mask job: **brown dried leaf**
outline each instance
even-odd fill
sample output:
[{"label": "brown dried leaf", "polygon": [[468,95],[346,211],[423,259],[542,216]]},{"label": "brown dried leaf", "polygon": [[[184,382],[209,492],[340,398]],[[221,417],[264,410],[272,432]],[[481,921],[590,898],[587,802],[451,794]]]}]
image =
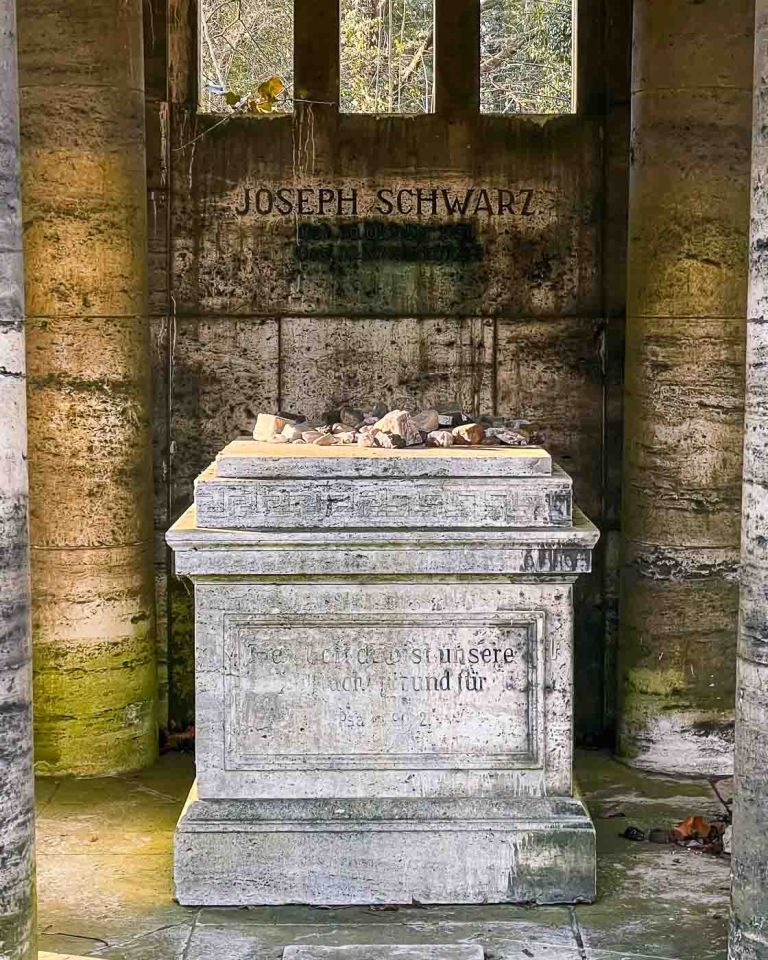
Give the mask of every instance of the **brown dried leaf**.
[{"label": "brown dried leaf", "polygon": [[672,831],[673,838],[676,840],[695,839],[707,839],[710,833],[711,825],[700,816],[689,816],[679,823]]}]

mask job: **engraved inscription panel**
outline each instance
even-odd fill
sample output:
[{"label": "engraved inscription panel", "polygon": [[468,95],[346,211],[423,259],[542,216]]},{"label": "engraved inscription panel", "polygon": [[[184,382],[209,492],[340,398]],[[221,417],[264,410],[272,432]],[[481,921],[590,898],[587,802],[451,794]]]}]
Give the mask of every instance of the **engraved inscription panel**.
[{"label": "engraved inscription panel", "polygon": [[377,617],[360,615],[338,619],[302,618],[274,621],[265,618],[227,617],[225,631],[225,740],[227,769],[390,769],[531,767],[539,765],[542,725],[544,612],[506,612],[494,614],[449,613]]},{"label": "engraved inscription panel", "polygon": [[196,494],[198,524],[202,526],[285,527],[340,527],[362,524],[402,527],[423,526],[426,518],[433,518],[436,525],[446,523],[463,526],[568,526],[571,518],[570,488],[562,482],[496,483],[466,481],[379,481],[372,483],[339,480],[329,481],[316,480],[285,483],[273,481],[209,481],[198,484]]}]

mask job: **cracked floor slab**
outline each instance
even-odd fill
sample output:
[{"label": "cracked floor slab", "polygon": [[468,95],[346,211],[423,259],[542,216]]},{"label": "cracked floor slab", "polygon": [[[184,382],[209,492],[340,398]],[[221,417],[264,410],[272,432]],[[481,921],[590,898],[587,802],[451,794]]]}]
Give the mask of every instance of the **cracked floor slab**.
[{"label": "cracked floor slab", "polygon": [[486,960],[721,960],[726,955],[729,861],[671,846],[631,842],[619,836],[627,825],[670,827],[692,813],[711,818],[722,812],[731,788],[727,782],[717,784],[720,799],[708,782],[654,777],[625,767],[604,754],[588,752],[577,755],[577,772],[598,832],[598,902],[570,907],[484,906],[320,909],[301,906],[242,908],[184,908],[172,901],[171,868],[173,830],[193,777],[193,764],[187,755],[169,754],[150,770],[131,776],[90,780],[39,781],[38,848],[40,947],[42,960],[96,957],[105,960],[280,960],[285,945],[350,946],[456,944],[483,947]]}]

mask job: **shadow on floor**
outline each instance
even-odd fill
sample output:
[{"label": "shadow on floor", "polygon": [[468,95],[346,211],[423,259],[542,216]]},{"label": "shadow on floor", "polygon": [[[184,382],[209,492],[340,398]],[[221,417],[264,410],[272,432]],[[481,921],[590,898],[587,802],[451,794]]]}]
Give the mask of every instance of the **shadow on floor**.
[{"label": "shadow on floor", "polygon": [[[618,836],[629,823],[643,828],[671,826],[693,813],[713,818],[723,807],[708,783],[655,778],[628,769],[600,753],[581,752],[577,758],[577,775],[597,828],[599,901],[574,908],[497,906],[378,909],[364,908],[322,909],[295,906],[276,908],[182,908],[171,899],[171,855],[173,830],[194,774],[191,757],[169,753],[149,771],[125,777],[38,782],[38,880],[41,959],[50,960],[89,956],[120,960],[277,960],[288,943],[482,943],[488,960],[663,960],[723,960],[726,954],[729,870],[728,859],[692,853],[678,847],[630,842]],[[720,784],[721,794],[731,785]]]}]

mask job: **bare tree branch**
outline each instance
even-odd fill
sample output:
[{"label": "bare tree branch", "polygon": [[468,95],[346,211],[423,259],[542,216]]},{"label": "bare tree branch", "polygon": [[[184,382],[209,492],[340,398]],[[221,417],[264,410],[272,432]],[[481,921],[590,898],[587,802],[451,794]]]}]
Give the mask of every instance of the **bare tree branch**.
[{"label": "bare tree branch", "polygon": [[204,13],[200,18],[202,26],[203,35],[219,85],[224,89],[226,88],[226,83],[214,51],[209,34],[207,17]]},{"label": "bare tree branch", "polygon": [[431,47],[434,41],[434,30],[430,30],[427,35],[417,49],[408,65],[403,73],[399,89],[402,90],[410,78],[417,70],[425,54]]}]

